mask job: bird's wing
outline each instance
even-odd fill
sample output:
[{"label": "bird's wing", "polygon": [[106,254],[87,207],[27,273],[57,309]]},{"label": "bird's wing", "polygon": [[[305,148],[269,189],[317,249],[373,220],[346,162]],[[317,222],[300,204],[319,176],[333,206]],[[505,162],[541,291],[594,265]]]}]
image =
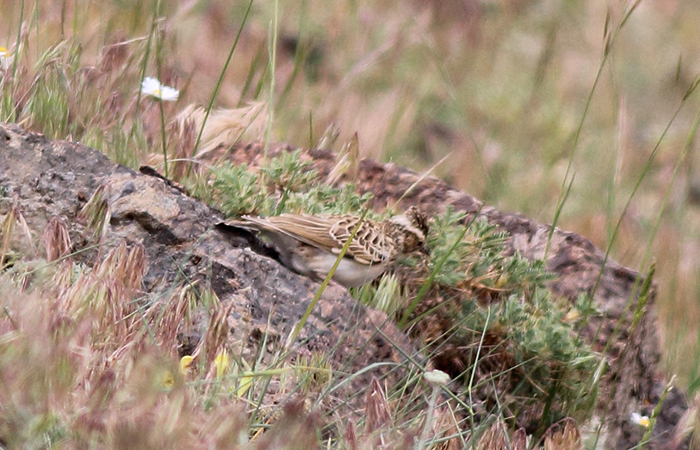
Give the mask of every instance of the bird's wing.
[{"label": "bird's wing", "polygon": [[328,251],[337,245],[336,241],[329,235],[330,223],[327,216],[313,216],[301,214],[283,214],[281,215],[264,218],[260,217],[243,216],[243,220],[232,223],[235,226],[240,226],[246,228],[253,228],[261,231],[274,232],[280,233],[298,240],[306,244]]},{"label": "bird's wing", "polygon": [[[384,232],[383,227],[371,220],[365,219],[359,227],[348,249],[348,253],[354,257],[357,261],[368,265],[384,263],[391,260],[395,254],[395,243]],[[338,253],[345,244],[358,224],[360,218],[353,216],[343,216],[337,218],[332,224],[329,231],[330,236],[335,240],[340,247],[333,252]]]},{"label": "bird's wing", "polygon": [[[316,216],[301,214],[283,214],[266,218],[249,216],[243,216],[243,220],[227,222],[229,225],[275,233],[280,233],[312,246],[334,253],[339,254],[357,225],[360,218],[356,216],[346,215]],[[370,219],[365,219],[360,226],[347,251],[347,255],[352,257],[357,261],[368,265],[384,263],[392,260],[396,255],[396,243],[384,233],[383,227]]]}]

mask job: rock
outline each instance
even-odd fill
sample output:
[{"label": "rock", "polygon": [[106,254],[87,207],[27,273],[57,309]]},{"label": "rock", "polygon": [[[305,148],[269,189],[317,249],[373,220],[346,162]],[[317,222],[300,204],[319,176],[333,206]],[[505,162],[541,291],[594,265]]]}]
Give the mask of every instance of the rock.
[{"label": "rock", "polygon": [[[145,247],[148,264],[142,288],[149,293],[162,292],[185,282],[210,287],[230,308],[228,323],[231,339],[243,342],[250,356],[264,338],[270,348],[266,357],[278,350],[303,314],[320,285],[290,271],[269,257],[247,235],[214,225],[224,219],[222,214],[186,194],[185,190],[159,176],[139,172],[114,164],[96,150],[69,142],[51,142],[40,135],[29,133],[15,125],[0,124],[0,187],[7,201],[0,204],[0,213],[5,214],[9,204],[16,202],[34,236],[39,236],[52,218],[60,218],[70,225],[71,238],[78,249],[89,248],[77,213],[100,187],[104,187],[112,215],[103,245],[113,247],[124,241]],[[654,319],[648,308],[630,336],[632,317],[627,305],[629,299],[635,299],[641,275],[608,259],[585,238],[555,228],[546,257],[548,268],[558,276],[548,287],[556,295],[573,301],[582,292],[592,292],[596,306],[606,317],[590,320],[585,336],[596,349],[602,350],[611,338],[613,329],[619,329],[609,352],[612,364],[603,387],[601,410],[606,410],[605,448],[630,448],[637,444],[644,431],[629,423],[630,412],[648,413],[658,401],[665,384],[658,367],[660,356]],[[326,289],[294,345],[293,357],[310,356],[314,351],[332,355],[332,368],[352,373],[380,362],[400,363],[417,354],[409,340],[384,314],[361,306],[339,286],[333,284]],[[511,234],[510,251],[518,251],[529,258],[544,258],[551,226],[539,224],[517,214],[502,213],[430,176],[421,180],[417,174],[397,166],[362,159],[353,180],[361,192],[373,192],[373,207],[381,209],[400,200],[402,209],[414,204],[433,215],[450,205],[471,215],[482,215]],[[677,389],[666,400],[648,448],[688,448],[673,431],[687,407],[685,396]],[[398,382],[406,373],[402,366],[376,366],[351,379],[344,391],[346,398],[370,385],[371,376],[382,376],[387,384]],[[226,158],[255,166],[263,156],[260,144],[236,145]],[[322,176],[329,174],[336,161],[334,153],[314,149],[301,154],[314,164]],[[182,345],[191,347],[197,338],[197,325],[181,330]],[[98,255],[96,249],[76,253],[74,258],[91,263]],[[280,144],[269,149],[269,156],[293,149]],[[207,153],[215,161],[224,152]]]},{"label": "rock", "polygon": [[[223,220],[223,216],[160,177],[145,175],[114,163],[94,149],[68,142],[51,142],[39,135],[26,132],[16,125],[0,124],[0,180],[6,196],[16,201],[32,233],[39,236],[52,217],[63,218],[70,226],[71,239],[79,248],[84,245],[84,227],[77,219],[77,213],[100,186],[105,186],[112,217],[104,245],[110,248],[125,240],[129,244],[141,244],[145,248],[148,268],[143,280],[143,290],[152,293],[162,292],[184,282],[210,287],[222,302],[230,306],[228,321],[231,341],[246,342],[246,355],[253,360],[259,343],[265,338],[272,349],[265,357],[278,350],[306,310],[320,285],[305,277],[295,274],[273,260],[251,250],[248,240],[214,225]],[[292,358],[309,357],[316,352],[332,355],[331,366],[337,371],[353,373],[376,362],[403,362],[405,357],[416,353],[409,341],[381,312],[369,310],[358,303],[341,286],[331,285],[326,289],[295,342]],[[406,373],[380,366],[354,377],[346,387],[346,393],[338,392],[339,398],[348,399],[368,385],[373,376],[386,378],[389,383],[396,383]],[[97,250],[87,250],[74,255],[77,260],[92,263],[97,256]],[[192,340],[201,324],[195,324],[181,333],[182,340]]]}]

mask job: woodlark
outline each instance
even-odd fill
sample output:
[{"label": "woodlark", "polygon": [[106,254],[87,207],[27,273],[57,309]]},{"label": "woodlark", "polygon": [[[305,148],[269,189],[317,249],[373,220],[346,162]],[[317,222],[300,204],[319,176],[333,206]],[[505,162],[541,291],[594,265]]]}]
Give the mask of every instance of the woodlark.
[{"label": "woodlark", "polygon": [[[283,214],[278,216],[264,218],[260,217],[243,216],[241,220],[226,222],[227,225],[261,232],[265,236],[272,242],[279,252],[281,262],[289,268],[301,274],[320,280],[326,278],[361,217],[350,215],[325,215]],[[418,250],[426,253],[426,238],[429,230],[426,216],[419,212],[414,206],[404,213],[379,222],[368,219],[364,219],[333,276],[333,280],[347,287],[357,287],[373,280],[393,266],[399,258]]]}]

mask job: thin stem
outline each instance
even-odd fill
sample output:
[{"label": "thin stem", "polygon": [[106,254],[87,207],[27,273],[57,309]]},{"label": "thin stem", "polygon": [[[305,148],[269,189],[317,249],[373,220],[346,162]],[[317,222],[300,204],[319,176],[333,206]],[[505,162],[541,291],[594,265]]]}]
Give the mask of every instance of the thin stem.
[{"label": "thin stem", "polygon": [[168,171],[167,148],[165,127],[164,113],[163,100],[158,101],[160,115],[161,127],[161,131],[162,149],[164,160],[164,175],[167,179],[168,175]]},{"label": "thin stem", "polygon": [[[244,16],[231,49],[216,84],[214,91],[211,96],[203,119],[198,133],[192,153],[192,159],[196,156],[206,124],[215,100],[217,97],[225,75],[226,74],[234,53],[237,47],[244,26],[246,22],[254,0],[250,0]],[[188,168],[187,175],[189,176],[194,165],[191,163]]]}]

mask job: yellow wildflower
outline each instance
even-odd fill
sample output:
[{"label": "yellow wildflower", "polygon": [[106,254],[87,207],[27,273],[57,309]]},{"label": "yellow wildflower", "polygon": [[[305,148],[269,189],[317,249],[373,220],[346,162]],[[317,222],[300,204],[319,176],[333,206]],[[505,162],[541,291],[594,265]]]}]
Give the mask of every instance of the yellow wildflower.
[{"label": "yellow wildflower", "polygon": [[161,383],[164,389],[168,390],[172,388],[173,387],[175,383],[175,379],[173,374],[171,371],[167,370],[168,371],[165,371],[161,380]]},{"label": "yellow wildflower", "polygon": [[225,349],[219,353],[216,357],[214,363],[216,367],[217,378],[221,378],[224,374],[228,368],[229,364],[229,359],[227,353]]},{"label": "yellow wildflower", "polygon": [[194,360],[194,357],[190,355],[186,355],[181,358],[180,363],[180,370],[183,375],[189,374],[188,373]]}]

